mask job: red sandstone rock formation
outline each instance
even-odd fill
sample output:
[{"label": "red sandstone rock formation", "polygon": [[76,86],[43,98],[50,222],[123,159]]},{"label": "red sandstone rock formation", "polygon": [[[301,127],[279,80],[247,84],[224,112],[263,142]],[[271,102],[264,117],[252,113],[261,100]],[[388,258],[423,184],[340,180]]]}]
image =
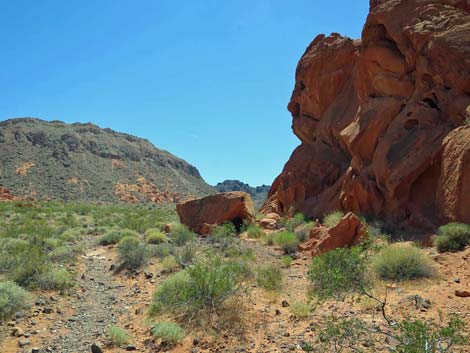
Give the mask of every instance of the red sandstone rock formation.
[{"label": "red sandstone rock formation", "polygon": [[313,228],[310,233],[309,240],[299,245],[299,250],[309,252],[313,255],[320,255],[326,252],[339,248],[347,247],[359,244],[366,234],[366,228],[357,216],[350,212],[345,215],[337,225],[333,227],[326,227],[322,226]]},{"label": "red sandstone rock formation", "polygon": [[202,198],[188,201],[181,203],[176,206],[180,221],[196,233],[205,235],[211,232],[213,226],[230,221],[234,223],[237,227],[241,226],[244,220],[250,221],[254,221],[254,207],[250,195],[244,192],[228,192],[209,196]]},{"label": "red sandstone rock formation", "polygon": [[361,40],[353,40],[334,33],[327,37],[319,35],[309,46],[299,62],[296,73],[296,83],[288,108],[293,117],[292,129],[302,143],[293,153],[281,174],[274,182],[262,213],[291,214],[298,211],[312,217],[320,217],[335,209],[374,215],[387,220],[421,228],[432,228],[441,223],[452,221],[470,222],[470,125],[470,103],[470,3],[464,0],[372,0],[370,13],[364,27]]},{"label": "red sandstone rock formation", "polygon": [[12,195],[11,195],[9,190],[5,188],[1,187],[0,188],[0,201],[9,201],[17,199]]}]

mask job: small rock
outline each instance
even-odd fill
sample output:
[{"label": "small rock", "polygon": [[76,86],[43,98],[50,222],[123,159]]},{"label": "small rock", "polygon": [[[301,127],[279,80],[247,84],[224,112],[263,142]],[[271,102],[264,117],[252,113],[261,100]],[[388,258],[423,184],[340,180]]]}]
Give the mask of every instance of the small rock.
[{"label": "small rock", "polygon": [[153,273],[152,273],[148,271],[144,271],[144,275],[146,279],[151,279],[153,277]]},{"label": "small rock", "polygon": [[281,315],[281,311],[279,309],[275,309],[275,315]]},{"label": "small rock", "polygon": [[470,297],[470,291],[464,290],[456,290],[455,293],[456,296],[459,297],[465,298],[466,297]]},{"label": "small rock", "polygon": [[52,308],[48,307],[47,307],[43,309],[43,313],[47,314],[51,314],[53,312]]},{"label": "small rock", "polygon": [[135,351],[137,349],[136,346],[132,345],[128,345],[126,348],[126,351]]},{"label": "small rock", "polygon": [[285,307],[289,307],[291,305],[285,300],[283,300],[281,304],[283,308],[284,307],[285,309]]},{"label": "small rock", "polygon": [[36,347],[34,348],[32,348],[31,353],[40,353],[40,349]]},{"label": "small rock", "polygon": [[31,343],[29,339],[21,339],[18,341],[18,345],[20,348],[30,345],[30,343]]},{"label": "small rock", "polygon": [[94,353],[103,353],[103,352],[99,346],[97,344],[93,343],[91,346],[91,352]]},{"label": "small rock", "polygon": [[400,343],[398,340],[390,336],[387,336],[385,340],[385,341],[389,346],[393,348],[397,347]]},{"label": "small rock", "polygon": [[24,336],[23,335],[23,330],[19,327],[15,327],[12,329],[11,336],[16,337]]},{"label": "small rock", "polygon": [[456,283],[460,283],[460,281],[461,283],[460,278],[455,278],[454,281]]}]

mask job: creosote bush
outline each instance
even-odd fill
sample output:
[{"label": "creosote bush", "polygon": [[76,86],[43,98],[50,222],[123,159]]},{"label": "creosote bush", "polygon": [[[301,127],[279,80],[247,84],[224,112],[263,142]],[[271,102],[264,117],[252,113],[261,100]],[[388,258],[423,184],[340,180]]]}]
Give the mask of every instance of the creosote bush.
[{"label": "creosote bush", "polygon": [[360,292],[369,287],[369,283],[366,276],[367,264],[362,252],[362,248],[358,246],[350,248],[342,248],[330,251],[320,256],[313,257],[308,276],[313,285],[313,294],[320,299],[326,299],[331,298],[342,299],[348,294],[356,292]]},{"label": "creosote bush", "polygon": [[292,232],[280,232],[275,235],[273,240],[275,245],[279,246],[280,247],[284,250],[285,254],[290,254],[296,252],[298,243],[299,243],[298,239],[296,234]]},{"label": "creosote bush", "polygon": [[162,268],[167,272],[175,272],[179,267],[179,265],[174,256],[170,255],[162,259]]},{"label": "creosote bush", "polygon": [[310,303],[306,302],[294,302],[290,304],[289,309],[290,312],[294,318],[299,319],[305,319],[309,317],[313,312],[313,307]]},{"label": "creosote bush", "polygon": [[386,247],[376,256],[373,262],[373,267],[378,277],[384,280],[392,280],[396,281],[403,280],[409,280],[421,278],[428,278],[433,277],[435,273],[435,269],[431,259],[428,256],[423,250],[411,245],[395,244]]},{"label": "creosote bush", "polygon": [[130,269],[136,269],[142,266],[146,261],[147,257],[147,253],[145,245],[141,242],[139,238],[132,236],[127,236],[122,238],[118,246],[118,256],[121,263],[120,267]]},{"label": "creosote bush", "polygon": [[160,339],[162,343],[168,346],[173,346],[181,342],[184,338],[185,334],[183,329],[178,324],[171,322],[160,322],[155,324],[151,331],[155,339]]},{"label": "creosote bush", "polygon": [[267,265],[258,269],[256,277],[256,280],[259,286],[267,290],[272,291],[280,291],[282,287],[282,273],[279,267],[272,265]]},{"label": "creosote bush", "polygon": [[15,313],[24,309],[30,299],[30,296],[28,292],[13,282],[9,281],[0,282],[0,321],[5,321],[11,318]]},{"label": "creosote bush", "polygon": [[443,226],[439,227],[438,232],[438,236],[435,241],[435,246],[439,252],[453,252],[463,250],[464,247],[470,244],[470,225],[462,223],[453,222]]},{"label": "creosote bush", "polygon": [[333,227],[337,225],[341,220],[344,216],[344,213],[341,211],[335,211],[326,215],[323,220],[323,225],[327,227]]},{"label": "creosote bush", "polygon": [[120,346],[129,343],[130,339],[130,337],[127,331],[120,327],[117,326],[113,326],[109,328],[108,333],[108,337],[111,342],[115,345]]},{"label": "creosote bush", "polygon": [[296,228],[303,224],[306,220],[305,216],[301,213],[297,213],[294,217],[289,219],[285,221],[285,227],[288,232],[294,232]]}]

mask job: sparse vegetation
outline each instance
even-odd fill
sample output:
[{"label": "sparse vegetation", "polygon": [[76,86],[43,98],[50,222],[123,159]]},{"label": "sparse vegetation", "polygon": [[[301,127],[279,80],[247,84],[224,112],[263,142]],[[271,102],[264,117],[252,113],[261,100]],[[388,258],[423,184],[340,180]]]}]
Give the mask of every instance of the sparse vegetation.
[{"label": "sparse vegetation", "polygon": [[256,280],[259,286],[269,291],[280,291],[282,287],[282,273],[279,267],[274,265],[267,265],[258,269],[257,273]]},{"label": "sparse vegetation", "polygon": [[166,243],[168,240],[168,238],[165,233],[164,233],[158,229],[152,228],[151,229],[147,229],[146,234],[146,242],[150,244],[155,244]]},{"label": "sparse vegetation", "polygon": [[292,232],[280,232],[275,235],[273,240],[274,244],[282,248],[286,254],[290,254],[295,252],[297,250],[297,246],[299,242],[296,234]]},{"label": "sparse vegetation", "polygon": [[247,229],[247,233],[248,237],[254,239],[258,239],[262,237],[265,234],[261,227],[255,224],[250,224]]},{"label": "sparse vegetation", "polygon": [[289,310],[293,317],[297,319],[305,319],[309,317],[313,312],[313,307],[310,303],[306,302],[294,302],[289,306]]},{"label": "sparse vegetation", "polygon": [[294,217],[285,221],[285,227],[288,232],[294,232],[296,229],[298,227],[304,223],[305,223],[306,219],[304,215],[301,213],[297,213]]},{"label": "sparse vegetation", "polygon": [[99,244],[104,246],[109,245],[117,244],[125,237],[138,237],[138,233],[132,230],[128,229],[111,229],[111,230],[102,236],[99,240]]},{"label": "sparse vegetation", "polygon": [[25,290],[13,282],[9,281],[0,282],[0,321],[4,321],[10,319],[15,313],[24,309],[27,304],[30,297],[29,293]]},{"label": "sparse vegetation", "polygon": [[439,252],[453,252],[462,250],[466,246],[470,243],[470,225],[461,223],[454,222],[443,226],[439,227],[438,232],[438,236],[435,241],[435,246]]},{"label": "sparse vegetation", "polygon": [[168,346],[173,346],[181,342],[185,335],[184,330],[178,324],[171,322],[160,322],[155,324],[151,331],[153,335],[156,339],[160,339],[162,343]]},{"label": "sparse vegetation", "polygon": [[113,326],[109,328],[108,333],[108,337],[112,344],[119,346],[129,343],[130,339],[130,336],[127,331],[120,327],[117,326]]},{"label": "sparse vegetation", "polygon": [[292,263],[292,257],[288,255],[284,255],[281,259],[282,262],[285,267],[290,267]]},{"label": "sparse vegetation", "polygon": [[179,265],[174,256],[170,255],[162,259],[162,267],[164,271],[168,272],[172,272],[176,271],[179,267]]},{"label": "sparse vegetation", "polygon": [[195,233],[190,230],[189,228],[184,225],[177,223],[179,224],[174,224],[171,228],[170,233],[170,237],[176,246],[181,246],[190,241],[193,241],[196,237]]},{"label": "sparse vegetation", "polygon": [[140,267],[145,263],[147,258],[147,254],[145,244],[142,243],[139,238],[132,236],[127,236],[122,238],[118,246],[118,250],[119,260],[121,263],[121,268],[136,269]]},{"label": "sparse vegetation", "polygon": [[381,279],[398,281],[403,280],[408,280],[433,277],[435,273],[434,265],[426,253],[422,250],[414,246],[398,244],[394,244],[383,249],[376,257],[373,263],[373,267],[376,273]]},{"label": "sparse vegetation", "polygon": [[341,211],[335,211],[326,215],[323,220],[323,225],[327,227],[333,227],[337,225],[341,220],[344,216],[344,213]]}]

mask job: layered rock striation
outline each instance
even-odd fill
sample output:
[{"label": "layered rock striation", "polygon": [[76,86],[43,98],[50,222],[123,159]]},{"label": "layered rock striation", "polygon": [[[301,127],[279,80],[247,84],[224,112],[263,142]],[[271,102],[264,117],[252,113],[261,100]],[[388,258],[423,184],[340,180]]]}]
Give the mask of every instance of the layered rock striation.
[{"label": "layered rock striation", "polygon": [[297,66],[295,86],[288,108],[293,117],[292,129],[301,142],[273,184],[262,212],[284,214],[302,212],[311,217],[320,217],[335,209],[370,215],[418,228],[432,228],[444,222],[455,221],[470,222],[470,2],[463,0],[372,0],[361,40],[353,40],[336,33],[317,36],[305,51]]}]

